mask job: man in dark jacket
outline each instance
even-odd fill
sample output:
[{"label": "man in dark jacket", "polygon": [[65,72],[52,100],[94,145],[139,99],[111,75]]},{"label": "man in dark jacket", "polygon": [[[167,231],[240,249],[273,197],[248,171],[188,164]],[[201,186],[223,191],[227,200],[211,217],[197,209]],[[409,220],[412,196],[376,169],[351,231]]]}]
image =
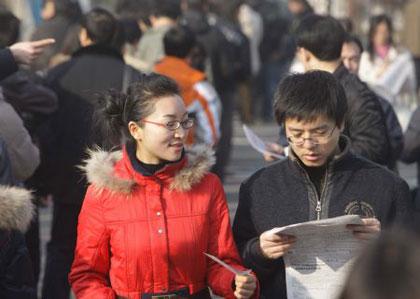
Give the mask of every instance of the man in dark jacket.
[{"label": "man in dark jacket", "polygon": [[306,71],[315,70],[322,70],[332,73],[337,80],[341,83],[345,91],[348,103],[349,110],[344,125],[344,134],[350,138],[352,152],[362,156],[372,161],[387,166],[390,148],[384,115],[378,99],[370,89],[354,75],[350,73],[341,62],[340,58],[342,46],[346,34],[343,28],[339,22],[333,18],[328,16],[310,15],[302,19],[295,33],[296,42],[298,47],[297,55],[303,64]]},{"label": "man in dark jacket", "polygon": [[285,271],[282,257],[292,247],[296,239],[285,235],[274,235],[268,232],[270,229],[310,220],[317,220],[349,214],[358,214],[367,218],[362,219],[364,224],[350,227],[355,237],[361,239],[369,239],[378,233],[381,225],[387,227],[395,223],[411,222],[412,209],[408,186],[404,181],[393,173],[378,165],[351,152],[349,138],[343,135],[347,103],[346,96],[342,86],[330,73],[322,71],[312,71],[305,74],[293,75],[284,79],[277,89],[275,100],[275,117],[280,126],[284,126],[290,147],[290,153],[288,158],[258,171],[241,185],[238,206],[233,226],[234,237],[245,264],[256,273],[260,281],[262,298],[286,298]]},{"label": "man in dark jacket", "polygon": [[[414,201],[417,212],[420,212],[420,194],[419,190],[420,182],[420,107],[418,107],[411,116],[408,127],[404,134],[404,148],[402,153],[401,160],[406,163],[412,163],[417,162],[417,185],[415,197]],[[420,229],[420,223],[417,223],[418,228]]]},{"label": "man in dark jacket", "polygon": [[46,79],[47,85],[55,91],[58,97],[59,107],[56,113],[52,115],[48,128],[44,129],[45,138],[39,138],[43,141],[47,140],[48,144],[40,144],[44,160],[40,170],[47,179],[46,188],[53,194],[54,204],[51,238],[47,248],[47,261],[43,286],[43,298],[69,298],[69,286],[67,277],[73,258],[76,236],[77,219],[87,186],[86,180],[78,169],[85,157],[87,148],[101,141],[98,132],[92,132],[92,117],[96,100],[96,94],[110,88],[123,89],[131,82],[140,78],[140,74],[125,64],[120,52],[112,47],[117,27],[116,20],[107,10],[97,8],[85,15],[79,37],[82,48],[74,53],[70,61],[57,66],[49,72]]}]

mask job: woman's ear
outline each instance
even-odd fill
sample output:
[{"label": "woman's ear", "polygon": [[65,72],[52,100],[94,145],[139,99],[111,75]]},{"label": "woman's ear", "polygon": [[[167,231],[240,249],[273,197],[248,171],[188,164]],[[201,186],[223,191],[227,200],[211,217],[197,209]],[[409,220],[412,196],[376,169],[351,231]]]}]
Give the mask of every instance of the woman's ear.
[{"label": "woman's ear", "polygon": [[142,140],[143,136],[143,128],[140,127],[136,122],[130,121],[128,125],[128,131],[129,129],[130,134],[135,140],[140,141]]}]

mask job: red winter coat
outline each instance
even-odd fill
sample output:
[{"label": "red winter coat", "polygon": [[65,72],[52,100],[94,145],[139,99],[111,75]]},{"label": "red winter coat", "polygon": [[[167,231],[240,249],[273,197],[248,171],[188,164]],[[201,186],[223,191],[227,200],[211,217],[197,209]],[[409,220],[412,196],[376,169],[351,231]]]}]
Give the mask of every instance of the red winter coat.
[{"label": "red winter coat", "polygon": [[168,165],[152,176],[145,176],[134,170],[126,152],[94,152],[86,165],[87,177],[91,184],[87,192],[79,218],[77,243],[75,257],[69,277],[70,282],[77,298],[115,298],[116,295],[128,298],[138,298],[143,293],[161,293],[188,287],[191,294],[197,292],[208,286],[217,294],[226,298],[234,298],[232,288],[233,274],[207,258],[203,253],[206,252],[216,256],[238,269],[243,269],[231,232],[228,209],[222,185],[216,176],[208,172],[212,158],[207,150],[188,153],[180,162]]}]

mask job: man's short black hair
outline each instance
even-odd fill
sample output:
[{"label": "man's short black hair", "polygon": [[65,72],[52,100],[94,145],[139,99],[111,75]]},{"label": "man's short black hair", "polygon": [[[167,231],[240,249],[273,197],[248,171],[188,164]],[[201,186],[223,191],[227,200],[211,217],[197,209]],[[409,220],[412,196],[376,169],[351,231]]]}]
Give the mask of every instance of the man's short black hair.
[{"label": "man's short black hair", "polygon": [[168,17],[173,20],[177,20],[181,15],[181,9],[180,0],[153,0],[152,3],[151,11],[151,15],[155,16],[156,17]]},{"label": "man's short black hair", "polygon": [[10,11],[2,5],[0,5],[0,48],[7,47],[17,42],[19,37],[20,31],[20,20]]},{"label": "man's short black hair", "polygon": [[311,14],[302,19],[295,32],[297,46],[304,48],[312,53],[317,58],[322,61],[333,61],[339,59],[341,55],[341,51],[345,36],[345,31],[339,21],[329,16],[323,16]]},{"label": "man's short black hair", "polygon": [[83,17],[81,26],[86,29],[88,37],[92,40],[94,44],[99,44],[112,45],[114,41],[115,36],[118,29],[117,19],[108,11],[104,9],[100,8],[94,8]]},{"label": "man's short black hair", "polygon": [[180,58],[185,58],[191,51],[196,44],[196,39],[194,34],[189,28],[185,26],[177,25],[168,30],[164,37],[163,41],[165,54],[168,56],[174,56]]},{"label": "man's short black hair", "polygon": [[338,81],[331,73],[323,71],[312,71],[302,74],[296,74],[290,75],[283,79],[278,86],[274,97],[275,101],[274,106],[275,118],[279,125],[283,125],[286,119],[296,119],[299,121],[311,121],[320,116],[324,116],[333,121],[338,125],[342,125],[348,108],[347,101],[344,89]]},{"label": "man's short black hair", "polygon": [[364,50],[361,40],[355,35],[353,34],[346,34],[344,41],[344,43],[352,43],[356,44],[356,45],[359,49],[359,50],[361,54]]}]

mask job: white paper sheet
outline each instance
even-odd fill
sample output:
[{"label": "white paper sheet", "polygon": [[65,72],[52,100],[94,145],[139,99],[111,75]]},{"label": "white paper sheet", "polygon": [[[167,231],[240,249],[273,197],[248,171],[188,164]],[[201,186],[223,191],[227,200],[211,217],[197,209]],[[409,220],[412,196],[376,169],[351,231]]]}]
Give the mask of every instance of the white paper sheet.
[{"label": "white paper sheet", "polygon": [[259,152],[263,154],[268,153],[272,155],[274,157],[280,159],[284,159],[285,157],[284,155],[280,155],[271,151],[266,145],[266,143],[252,131],[249,127],[244,124],[243,126],[243,130],[247,139],[251,146]]},{"label": "white paper sheet", "polygon": [[205,255],[214,261],[222,266],[236,275],[247,275],[251,273],[253,271],[249,270],[241,271],[234,268],[213,255],[206,253],[203,254]]},{"label": "white paper sheet", "polygon": [[279,233],[292,235],[296,236],[297,240],[290,251],[285,255],[287,295],[288,299],[332,299],[337,298],[344,284],[348,272],[363,243],[359,240],[355,238],[350,230],[346,228],[346,224],[362,224],[360,216],[354,215],[348,215],[317,221],[313,221],[272,229],[272,233]]}]

